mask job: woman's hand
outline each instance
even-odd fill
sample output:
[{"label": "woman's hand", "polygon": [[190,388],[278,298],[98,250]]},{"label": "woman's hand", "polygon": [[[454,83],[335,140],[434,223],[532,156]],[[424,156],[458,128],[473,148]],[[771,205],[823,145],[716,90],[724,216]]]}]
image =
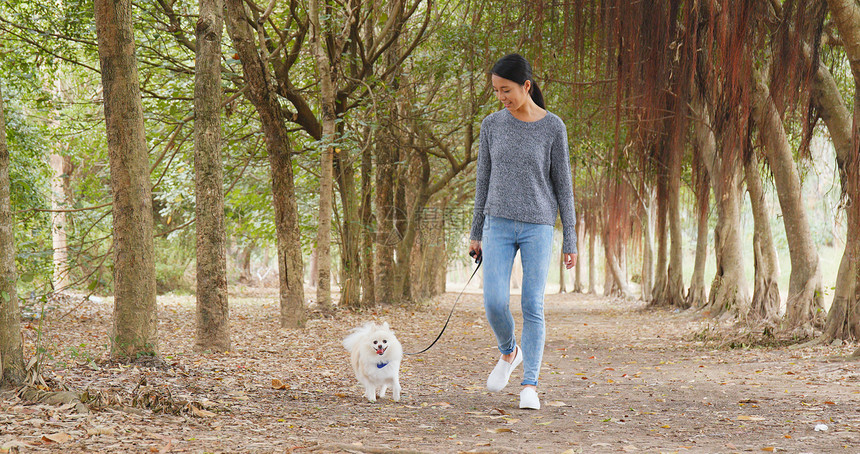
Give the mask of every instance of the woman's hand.
[{"label": "woman's hand", "polygon": [[578,257],[576,253],[565,253],[563,258],[566,269],[570,269],[574,267],[575,266],[577,261],[577,257]]},{"label": "woman's hand", "polygon": [[[477,260],[478,257],[481,257],[482,252],[481,241],[473,240],[471,240],[469,250],[470,257],[471,256]],[[472,252],[476,253],[474,254],[476,255],[472,255]]]}]

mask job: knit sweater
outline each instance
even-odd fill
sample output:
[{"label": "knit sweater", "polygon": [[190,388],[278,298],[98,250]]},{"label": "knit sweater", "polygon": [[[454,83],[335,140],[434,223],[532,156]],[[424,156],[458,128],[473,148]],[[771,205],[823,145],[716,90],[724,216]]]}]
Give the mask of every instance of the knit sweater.
[{"label": "knit sweater", "polygon": [[472,240],[481,240],[485,215],[538,224],[554,225],[559,212],[563,227],[563,238],[562,251],[566,253],[577,253],[577,243],[575,225],[576,219],[569,159],[566,127],[559,117],[549,112],[541,119],[533,122],[522,121],[516,118],[506,108],[487,116],[482,122],[477,166],[476,189],[473,218],[470,236]]}]

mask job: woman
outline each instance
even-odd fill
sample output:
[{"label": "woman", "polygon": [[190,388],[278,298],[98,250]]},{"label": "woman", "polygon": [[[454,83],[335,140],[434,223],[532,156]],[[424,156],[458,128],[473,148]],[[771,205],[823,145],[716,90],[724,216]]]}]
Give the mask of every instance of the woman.
[{"label": "woman", "polygon": [[[543,298],[551,254],[554,225],[559,212],[563,225],[563,243],[564,263],[568,270],[575,265],[577,257],[574,204],[565,125],[559,117],[545,110],[542,94],[533,78],[531,67],[527,60],[518,54],[511,54],[502,58],[494,65],[491,76],[494,93],[505,108],[486,117],[482,122],[478,158],[474,214],[471,230],[470,254],[478,254],[484,262],[484,302],[487,318],[496,338],[501,357],[487,380],[487,388],[493,392],[503,390],[512,372],[522,361],[524,368],[519,407],[526,409],[540,409],[537,387],[544,346],[545,332]],[[514,320],[509,307],[511,271],[516,251],[520,251],[523,273],[521,305],[523,314],[522,338],[520,344],[516,341]]]}]

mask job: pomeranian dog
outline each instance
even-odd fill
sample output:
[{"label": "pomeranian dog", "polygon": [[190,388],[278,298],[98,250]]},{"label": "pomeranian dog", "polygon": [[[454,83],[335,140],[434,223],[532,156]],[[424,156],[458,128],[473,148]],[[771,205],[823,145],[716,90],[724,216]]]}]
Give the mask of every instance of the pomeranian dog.
[{"label": "pomeranian dog", "polygon": [[371,402],[375,402],[377,398],[377,388],[379,398],[384,397],[387,390],[391,386],[393,401],[399,401],[401,388],[399,381],[399,371],[403,355],[402,346],[393,333],[386,322],[380,325],[370,322],[361,327],[355,328],[350,333],[343,341],[343,345],[351,356],[351,364],[357,379],[365,389],[365,397]]}]

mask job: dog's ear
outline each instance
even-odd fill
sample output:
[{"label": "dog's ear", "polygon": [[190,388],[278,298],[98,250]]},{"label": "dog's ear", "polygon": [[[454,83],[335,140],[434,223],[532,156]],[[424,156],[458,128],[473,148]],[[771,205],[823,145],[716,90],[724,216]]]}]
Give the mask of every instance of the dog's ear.
[{"label": "dog's ear", "polygon": [[390,330],[389,324],[388,322],[384,322],[382,326],[383,329],[386,330]]}]

